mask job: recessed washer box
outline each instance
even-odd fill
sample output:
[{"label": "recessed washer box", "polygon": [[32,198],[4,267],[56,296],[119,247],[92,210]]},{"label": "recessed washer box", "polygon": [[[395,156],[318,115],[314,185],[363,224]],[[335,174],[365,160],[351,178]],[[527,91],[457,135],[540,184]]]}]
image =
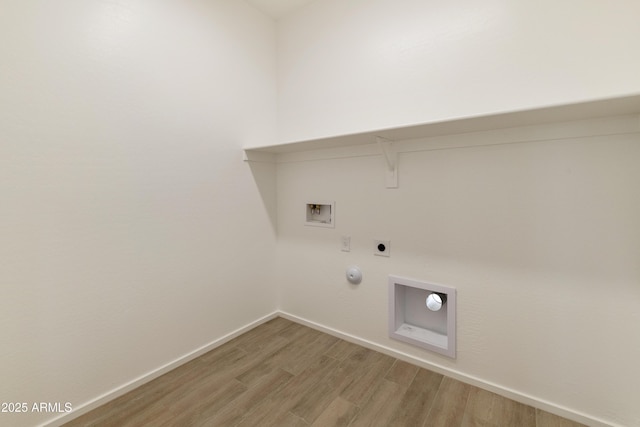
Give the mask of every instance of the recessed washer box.
[{"label": "recessed washer box", "polygon": [[329,201],[311,201],[306,203],[305,225],[310,226],[330,228],[335,228],[335,202]]},{"label": "recessed washer box", "polygon": [[[456,357],[456,288],[395,276],[389,276],[389,336],[394,339],[408,343],[454,358]],[[431,311],[426,304],[426,298],[433,293],[438,294],[446,300],[438,311]]]}]

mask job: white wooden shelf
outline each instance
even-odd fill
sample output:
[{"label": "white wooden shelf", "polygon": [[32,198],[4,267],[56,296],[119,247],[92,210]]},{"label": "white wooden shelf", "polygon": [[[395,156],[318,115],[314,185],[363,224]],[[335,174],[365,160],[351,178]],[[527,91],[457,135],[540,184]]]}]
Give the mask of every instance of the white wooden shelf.
[{"label": "white wooden shelf", "polygon": [[621,97],[524,110],[474,116],[379,130],[285,143],[268,146],[245,148],[245,161],[265,161],[274,160],[274,155],[331,148],[355,146],[375,143],[380,138],[390,141],[398,141],[508,128],[614,116],[640,114],[640,93]]}]

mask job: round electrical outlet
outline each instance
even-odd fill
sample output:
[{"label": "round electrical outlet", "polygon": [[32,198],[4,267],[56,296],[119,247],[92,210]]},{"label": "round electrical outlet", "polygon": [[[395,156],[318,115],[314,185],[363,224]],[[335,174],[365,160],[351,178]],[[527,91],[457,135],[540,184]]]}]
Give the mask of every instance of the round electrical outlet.
[{"label": "round electrical outlet", "polygon": [[373,249],[374,255],[386,257],[390,257],[390,241],[388,240],[374,240],[374,244]]}]

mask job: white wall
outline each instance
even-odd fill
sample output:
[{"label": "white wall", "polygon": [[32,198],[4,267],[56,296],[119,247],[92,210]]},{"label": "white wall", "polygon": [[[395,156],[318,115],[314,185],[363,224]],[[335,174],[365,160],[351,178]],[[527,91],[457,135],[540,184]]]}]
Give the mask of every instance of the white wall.
[{"label": "white wall", "polygon": [[[640,427],[640,411],[637,405],[637,362],[640,358],[637,327],[640,316],[640,168],[640,117],[634,116],[459,135],[399,143],[410,151],[399,154],[399,189],[385,189],[385,161],[366,146],[354,149],[343,159],[344,151],[334,150],[280,155],[278,169],[278,256],[282,311],[442,367],[467,380],[479,381],[523,400],[584,421]],[[388,307],[387,276],[393,274],[457,287],[458,355],[454,360],[387,338]],[[303,226],[305,203],[314,199],[336,201],[335,230]],[[374,257],[372,239],[390,239],[391,258]],[[356,264],[363,270],[364,280],[358,287],[346,283],[345,269]],[[340,239],[344,235],[351,236],[352,252],[340,252]]]},{"label": "white wall", "polygon": [[[419,153],[400,153],[400,189],[386,190],[382,157],[367,157],[376,147],[280,155],[278,169],[278,266],[281,310],[302,318],[404,353],[515,397],[596,425],[640,426],[634,379],[640,352],[634,328],[640,317],[640,233],[640,189],[638,117],[461,135],[418,142]],[[450,119],[640,93],[640,26],[640,3],[633,1],[608,2],[592,1],[536,2],[493,0],[488,2],[458,1],[325,0],[314,2],[278,22],[278,141],[298,141]],[[387,277],[391,273],[453,286],[458,289],[458,357],[454,361],[387,338]],[[336,230],[302,227],[304,203],[314,198],[336,201]],[[391,239],[391,259],[373,257],[371,244],[373,238]],[[362,267],[365,279],[357,288],[346,283],[343,271],[353,263]],[[352,236],[352,253],[339,252],[340,235]],[[540,142],[491,146],[524,140]]]},{"label": "white wall", "polygon": [[[273,143],[275,136],[275,29],[272,21],[244,3],[234,0],[206,1],[40,1],[2,0],[0,10],[0,290],[0,333],[0,402],[71,402],[74,409],[277,309],[273,279],[275,235],[274,223],[275,183],[273,166],[258,165],[251,169],[241,161],[241,146],[259,142]],[[49,420],[58,414],[0,414],[1,425],[26,426]],[[253,175],[264,189],[260,194]]]},{"label": "white wall", "polygon": [[640,28],[637,24],[640,2],[629,0],[606,2],[595,0],[540,1],[506,0],[475,1],[471,0],[406,1],[380,0],[324,0],[315,2],[278,21],[279,100],[279,140],[287,142],[492,113],[596,99],[640,92]]}]

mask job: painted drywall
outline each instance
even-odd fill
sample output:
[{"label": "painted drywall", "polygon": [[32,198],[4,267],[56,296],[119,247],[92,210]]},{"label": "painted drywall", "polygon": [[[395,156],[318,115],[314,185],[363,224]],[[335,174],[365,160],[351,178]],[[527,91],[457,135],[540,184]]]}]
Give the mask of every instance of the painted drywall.
[{"label": "painted drywall", "polygon": [[[637,362],[640,358],[637,328],[640,317],[640,168],[640,119],[635,116],[456,135],[399,143],[399,189],[385,188],[385,162],[375,146],[279,155],[278,172],[278,264],[281,310],[293,315],[434,364],[466,377],[478,379],[536,404],[552,405],[547,408],[595,425],[640,426],[640,412],[637,405]],[[457,359],[453,359],[387,338],[388,301],[387,278],[390,274],[451,286],[457,289]],[[305,203],[317,200],[335,201],[335,229],[304,226]],[[349,285],[344,274],[349,265],[359,265],[364,277],[361,285]],[[391,257],[373,256],[373,239],[391,240]],[[341,252],[341,236],[351,236],[351,252]]]},{"label": "painted drywall", "polygon": [[640,28],[637,24],[640,3],[634,0],[606,2],[596,0],[536,1],[495,0],[479,2],[471,0],[439,1],[408,0],[400,2],[391,0],[324,0],[313,2],[278,21],[279,141],[289,142],[479,115],[640,93]]},{"label": "painted drywall", "polygon": [[[640,299],[640,224],[638,156],[638,117],[632,117],[626,125],[617,120],[554,125],[438,138],[422,142],[434,150],[400,154],[399,190],[385,190],[384,162],[376,146],[312,153],[278,155],[278,263],[280,307],[283,311],[315,323],[418,358],[540,404],[594,425],[640,426],[633,375],[640,350],[634,339]],[[278,21],[278,141],[284,143],[425,123],[640,93],[640,28],[636,24],[640,3],[631,0],[612,3],[594,1],[528,2],[500,0],[478,3],[467,0],[438,2],[376,0],[316,1]],[[452,361],[387,338],[387,277],[391,273],[453,286],[458,289],[458,358]],[[327,230],[302,226],[303,204],[313,199],[336,201],[336,228]],[[358,264],[366,277],[361,286],[350,286],[343,277],[346,267]],[[391,258],[373,257],[372,239],[391,239]],[[351,235],[353,249],[349,254],[339,251],[341,235]]]},{"label": "painted drywall", "polygon": [[241,161],[241,146],[275,139],[275,30],[273,21],[245,3],[234,0],[202,1],[7,1],[3,1],[0,16],[0,285],[0,331],[0,402],[28,403],[28,413],[0,413],[1,425],[32,426],[61,414],[32,412],[33,402],[70,403],[75,408],[179,358],[277,309],[273,278],[275,234],[275,171],[273,165],[248,166]]}]

